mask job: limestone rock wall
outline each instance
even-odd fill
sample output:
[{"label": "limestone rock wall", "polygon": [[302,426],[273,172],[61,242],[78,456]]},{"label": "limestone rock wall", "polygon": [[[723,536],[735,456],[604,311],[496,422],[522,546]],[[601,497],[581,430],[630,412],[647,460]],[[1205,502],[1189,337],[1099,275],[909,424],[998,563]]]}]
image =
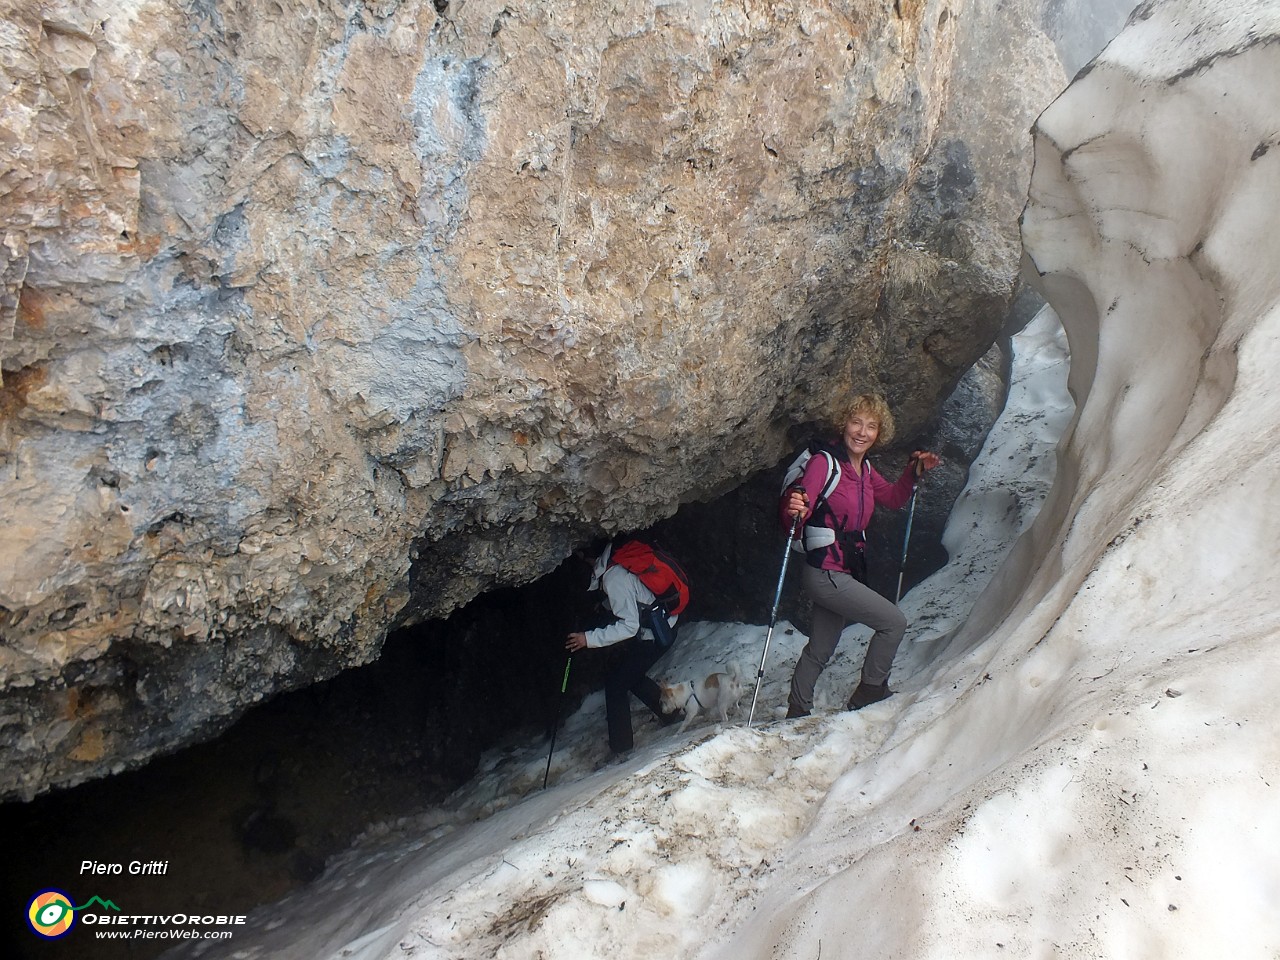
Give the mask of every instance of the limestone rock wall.
[{"label": "limestone rock wall", "polygon": [[251,702],[375,657],[388,627],[444,614],[494,585],[526,582],[551,569],[588,533],[643,527],[780,459],[788,426],[823,416],[850,382],[887,391],[907,432],[920,425],[997,334],[1017,269],[1016,218],[1029,170],[1025,130],[1064,78],[1038,4],[921,0],[551,3],[528,0],[194,0],[0,0],[0,371],[0,796],[25,796],[121,768],[214,731]]}]

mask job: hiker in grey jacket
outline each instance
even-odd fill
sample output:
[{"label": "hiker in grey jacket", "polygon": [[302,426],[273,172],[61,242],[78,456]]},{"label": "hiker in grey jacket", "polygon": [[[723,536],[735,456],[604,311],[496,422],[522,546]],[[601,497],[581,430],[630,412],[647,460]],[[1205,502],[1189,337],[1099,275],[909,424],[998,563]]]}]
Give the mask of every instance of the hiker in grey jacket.
[{"label": "hiker in grey jacket", "polygon": [[[655,602],[655,595],[637,576],[619,564],[610,564],[611,547],[607,546],[594,563],[590,590],[603,588],[607,606],[617,619],[612,623],[595,629],[570,633],[565,647],[572,652],[620,644],[625,644],[621,659],[607,675],[605,681],[606,715],[611,759],[622,759],[634,746],[630,712],[630,695],[634,694],[665,725],[682,720],[683,713],[669,714],[662,713],[659,686],[646,672],[667,650],[654,641],[653,630],[641,624],[641,611]],[[679,617],[673,614],[666,618],[674,637]]]}]

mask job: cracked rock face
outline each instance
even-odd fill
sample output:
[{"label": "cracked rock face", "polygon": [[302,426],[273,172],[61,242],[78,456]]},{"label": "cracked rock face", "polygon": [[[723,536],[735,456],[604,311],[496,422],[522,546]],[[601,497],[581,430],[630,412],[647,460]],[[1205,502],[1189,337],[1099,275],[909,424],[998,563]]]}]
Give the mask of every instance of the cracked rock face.
[{"label": "cracked rock face", "polygon": [[254,701],[375,657],[387,628],[445,614],[490,587],[534,580],[589,534],[643,527],[782,458],[789,426],[825,416],[851,383],[887,392],[908,436],[997,336],[1017,268],[1016,218],[1029,172],[1025,130],[1065,79],[1042,5],[1028,0],[996,11],[954,0],[650,5],[508,1],[284,0],[267,8],[241,0],[0,1],[0,280],[0,632],[0,796],[24,796],[114,771],[213,732]]}]

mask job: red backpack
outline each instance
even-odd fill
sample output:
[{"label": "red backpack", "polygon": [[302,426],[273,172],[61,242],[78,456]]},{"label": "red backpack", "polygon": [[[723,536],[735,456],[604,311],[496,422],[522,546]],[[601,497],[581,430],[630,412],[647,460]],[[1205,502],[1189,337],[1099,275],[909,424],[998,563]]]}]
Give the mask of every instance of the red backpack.
[{"label": "red backpack", "polygon": [[609,565],[617,564],[637,576],[662,604],[668,615],[679,614],[687,607],[690,597],[689,580],[680,564],[664,548],[636,540],[627,540],[611,552]]}]

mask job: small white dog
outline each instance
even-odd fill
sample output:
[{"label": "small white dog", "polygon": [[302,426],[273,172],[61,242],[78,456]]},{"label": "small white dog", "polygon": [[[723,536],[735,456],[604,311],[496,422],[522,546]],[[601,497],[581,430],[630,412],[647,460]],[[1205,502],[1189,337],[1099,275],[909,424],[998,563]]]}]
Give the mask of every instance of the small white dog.
[{"label": "small white dog", "polygon": [[728,711],[736,706],[743,692],[740,670],[736,664],[730,664],[730,673],[714,672],[700,680],[682,682],[672,685],[660,684],[662,710],[667,713],[683,709],[685,717],[679,729],[682,733],[702,711],[717,711],[721,724],[727,721]]}]

